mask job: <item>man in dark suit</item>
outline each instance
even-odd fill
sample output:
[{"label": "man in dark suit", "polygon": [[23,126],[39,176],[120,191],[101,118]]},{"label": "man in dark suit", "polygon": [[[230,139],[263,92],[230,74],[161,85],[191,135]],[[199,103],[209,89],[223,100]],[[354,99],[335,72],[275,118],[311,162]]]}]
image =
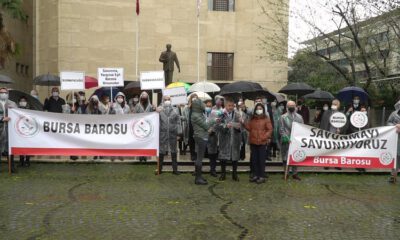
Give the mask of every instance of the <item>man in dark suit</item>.
[{"label": "man in dark suit", "polygon": [[167,50],[161,53],[159,60],[159,61],[163,63],[163,67],[165,79],[165,84],[166,86],[171,83],[172,83],[173,79],[174,64],[176,64],[179,72],[180,72],[180,67],[179,62],[177,56],[175,52],[171,51],[171,44],[167,44],[166,46]]}]

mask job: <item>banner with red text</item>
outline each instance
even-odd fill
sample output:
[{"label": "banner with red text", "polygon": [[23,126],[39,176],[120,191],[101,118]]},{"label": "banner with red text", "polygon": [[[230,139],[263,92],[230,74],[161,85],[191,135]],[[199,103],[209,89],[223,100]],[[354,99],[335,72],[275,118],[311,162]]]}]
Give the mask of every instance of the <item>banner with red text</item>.
[{"label": "banner with red text", "polygon": [[157,156],[159,147],[159,117],[158,113],[133,114],[121,115],[85,115],[52,113],[19,109],[9,109],[9,116],[12,120],[8,123],[9,141],[9,152],[14,155],[49,155],[72,156]]},{"label": "banner with red text", "polygon": [[293,123],[291,137],[291,141],[288,154],[288,165],[295,166],[339,167],[344,168],[364,168],[391,169],[395,167],[396,162],[398,134],[395,127],[391,126],[367,129],[348,135],[341,135],[335,134],[310,126],[298,123]]}]

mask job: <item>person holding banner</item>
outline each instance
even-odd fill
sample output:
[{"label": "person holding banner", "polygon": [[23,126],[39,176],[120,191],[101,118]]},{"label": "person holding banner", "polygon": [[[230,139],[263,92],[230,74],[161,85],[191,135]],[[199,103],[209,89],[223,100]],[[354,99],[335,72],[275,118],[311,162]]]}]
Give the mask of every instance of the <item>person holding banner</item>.
[{"label": "person holding banner", "polygon": [[8,110],[11,108],[18,108],[17,104],[9,99],[9,93],[7,88],[1,86],[0,91],[0,139],[1,155],[6,156],[8,156],[7,157],[11,164],[11,169],[10,169],[12,173],[16,173],[16,171],[14,161],[14,156],[12,155],[9,156],[9,149],[8,128],[8,123],[11,119],[8,116]]},{"label": "person holding banner", "polygon": [[[293,101],[288,101],[286,107],[287,105],[287,113],[283,114],[280,120],[280,128],[279,132],[281,136],[281,153],[283,164],[284,162],[285,172],[286,172],[287,163],[289,146],[290,142],[290,138],[292,129],[292,123],[295,122],[302,123],[303,125],[303,119],[301,115],[297,113],[296,112],[296,103]],[[291,167],[292,177],[292,178],[300,181],[301,179],[298,175],[297,171],[297,167],[293,166]]]},{"label": "person holding banner", "polygon": [[99,99],[97,95],[94,95],[90,97],[89,101],[85,110],[85,114],[99,115],[103,114],[102,113],[99,107]]},{"label": "person holding banner", "polygon": [[250,182],[255,182],[258,184],[265,183],[265,160],[266,150],[265,152],[266,145],[270,143],[273,129],[270,118],[265,115],[265,109],[263,104],[256,104],[251,120],[245,123],[245,127],[249,132],[249,139],[251,151],[251,155],[253,167],[253,176],[250,180]]},{"label": "person holding banner", "polygon": [[[152,112],[155,110],[151,103],[150,102],[149,96],[147,92],[143,91],[140,95],[139,99],[139,103],[137,104],[133,110],[133,113],[145,113]],[[144,157],[139,157],[140,162],[146,162],[148,158]]]},{"label": "person holding banner", "polygon": [[[29,167],[30,165],[30,156],[28,155],[20,155],[19,157],[20,161],[19,163],[19,167],[23,167],[24,166]],[[21,96],[18,101],[18,107],[21,109],[30,109],[30,107],[28,103],[27,98],[26,96]]]},{"label": "person holding banner", "polygon": [[392,112],[387,121],[387,125],[390,126],[395,126],[397,127],[397,131],[399,134],[398,144],[397,149],[397,159],[396,168],[392,170],[391,177],[389,178],[389,182],[391,183],[395,183],[397,180],[397,173],[399,168],[400,160],[400,99],[395,105],[395,110],[396,111]]},{"label": "person holding banner", "polygon": [[159,151],[159,174],[161,174],[163,166],[164,158],[167,152],[171,152],[172,167],[174,175],[179,175],[178,169],[177,156],[177,142],[179,134],[181,134],[182,130],[181,125],[180,116],[177,108],[171,105],[171,100],[170,96],[164,96],[161,106],[157,107],[157,112],[159,112],[160,120]]},{"label": "person holding banner", "polygon": [[118,92],[115,97],[114,100],[114,104],[113,102],[111,114],[121,115],[122,114],[127,114],[131,113],[130,107],[128,105],[126,101],[126,98],[123,92]]},{"label": "person holding banner", "polygon": [[105,94],[101,96],[101,102],[99,102],[99,108],[102,113],[102,114],[107,115],[111,113],[112,111],[112,103],[110,103],[110,97],[107,95]]},{"label": "person holding banner", "polygon": [[191,116],[190,121],[193,127],[193,134],[196,146],[197,154],[197,158],[195,162],[195,185],[206,185],[208,184],[207,180],[202,177],[202,163],[207,144],[209,132],[210,128],[214,125],[214,121],[207,121],[204,115],[205,105],[200,99],[196,97],[196,98],[192,99],[191,108]]}]

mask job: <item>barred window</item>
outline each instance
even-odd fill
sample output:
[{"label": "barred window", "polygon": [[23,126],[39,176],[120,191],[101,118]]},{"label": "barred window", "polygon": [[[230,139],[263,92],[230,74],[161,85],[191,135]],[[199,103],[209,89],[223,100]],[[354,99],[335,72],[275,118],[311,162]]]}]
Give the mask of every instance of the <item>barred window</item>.
[{"label": "barred window", "polygon": [[208,53],[207,75],[207,79],[210,80],[233,80],[233,72],[234,54],[232,53],[219,53],[211,52],[213,53]]},{"label": "barred window", "polygon": [[231,12],[235,11],[235,0],[209,0],[209,10],[212,11],[227,11]]}]

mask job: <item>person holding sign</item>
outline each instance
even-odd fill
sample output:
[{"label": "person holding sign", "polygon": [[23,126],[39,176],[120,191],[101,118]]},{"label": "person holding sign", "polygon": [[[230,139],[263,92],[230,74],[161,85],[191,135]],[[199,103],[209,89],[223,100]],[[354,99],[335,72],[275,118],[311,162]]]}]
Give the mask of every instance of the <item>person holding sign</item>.
[{"label": "person holding sign", "polygon": [[172,106],[170,96],[164,96],[163,99],[162,104],[157,108],[157,112],[159,112],[160,120],[160,124],[159,147],[160,147],[159,154],[159,174],[161,174],[163,166],[164,158],[167,152],[171,153],[172,166],[174,175],[179,175],[178,169],[177,156],[177,145],[178,135],[182,133],[181,123],[180,120],[180,116],[177,108]]},{"label": "person holding sign", "polygon": [[9,99],[9,93],[7,88],[1,86],[0,91],[0,144],[1,150],[0,154],[8,157],[11,164],[11,171],[12,173],[16,173],[16,171],[14,163],[14,157],[13,155],[9,156],[9,150],[8,129],[8,123],[11,119],[8,116],[8,110],[11,108],[18,108],[17,104]]},{"label": "person holding sign", "polygon": [[390,126],[395,126],[397,127],[397,131],[399,134],[398,144],[397,149],[397,160],[396,169],[393,169],[391,175],[392,175],[389,180],[390,183],[395,183],[397,180],[397,174],[400,162],[400,99],[395,105],[395,110],[396,111],[392,112],[387,121],[387,125]]},{"label": "person holding sign", "polygon": [[173,82],[173,78],[174,64],[176,64],[179,72],[180,72],[180,65],[177,56],[175,52],[171,51],[171,44],[167,44],[166,47],[167,50],[161,53],[159,60],[159,61],[163,63],[163,67],[165,79],[165,86],[167,86],[171,83]]},{"label": "person holding sign", "polygon": [[[282,160],[284,164],[285,168],[285,173],[286,171],[286,167],[287,163],[289,146],[290,142],[290,138],[292,129],[292,123],[295,122],[302,123],[303,125],[303,119],[301,115],[297,113],[296,112],[296,103],[293,101],[288,101],[286,107],[287,105],[287,113],[283,114],[280,120],[280,125],[279,123],[280,128],[279,132],[281,136],[281,152]],[[292,177],[292,178],[296,180],[301,180],[297,172],[297,167],[293,166],[291,167]]]}]

